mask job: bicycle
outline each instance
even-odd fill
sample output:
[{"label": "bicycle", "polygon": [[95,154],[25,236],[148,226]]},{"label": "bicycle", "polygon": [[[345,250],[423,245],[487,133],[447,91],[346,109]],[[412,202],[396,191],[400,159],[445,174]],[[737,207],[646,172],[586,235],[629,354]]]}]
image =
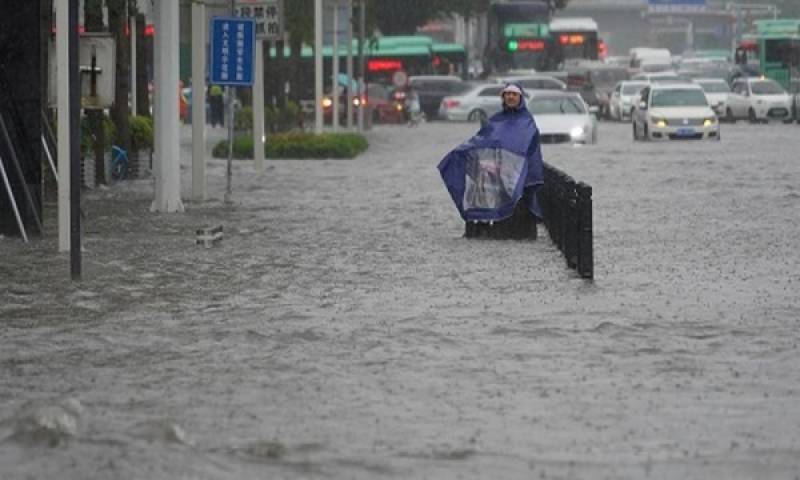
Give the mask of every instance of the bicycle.
[{"label": "bicycle", "polygon": [[129,167],[128,152],[124,149],[115,145],[111,149],[112,156],[110,168],[111,178],[115,181],[119,181],[125,179],[127,176]]}]

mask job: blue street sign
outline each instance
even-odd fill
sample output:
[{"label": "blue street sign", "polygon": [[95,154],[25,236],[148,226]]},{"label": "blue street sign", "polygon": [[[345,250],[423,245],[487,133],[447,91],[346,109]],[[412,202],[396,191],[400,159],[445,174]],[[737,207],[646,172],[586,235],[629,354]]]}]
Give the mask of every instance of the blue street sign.
[{"label": "blue street sign", "polygon": [[657,13],[661,12],[668,13],[695,12],[706,11],[706,0],[648,0],[649,11],[653,13]]},{"label": "blue street sign", "polygon": [[213,17],[211,23],[210,83],[222,85],[241,86],[251,86],[254,80],[253,71],[255,43],[255,21],[251,19],[232,17]]}]

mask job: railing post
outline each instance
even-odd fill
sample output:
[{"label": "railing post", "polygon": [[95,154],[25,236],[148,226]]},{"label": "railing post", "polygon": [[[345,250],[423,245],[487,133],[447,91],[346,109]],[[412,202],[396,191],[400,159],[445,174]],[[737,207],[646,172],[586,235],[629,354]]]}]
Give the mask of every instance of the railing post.
[{"label": "railing post", "polygon": [[591,279],[593,278],[593,228],[592,187],[582,182],[577,185],[577,199],[579,215],[578,244],[579,251],[578,258],[578,272],[581,277]]}]

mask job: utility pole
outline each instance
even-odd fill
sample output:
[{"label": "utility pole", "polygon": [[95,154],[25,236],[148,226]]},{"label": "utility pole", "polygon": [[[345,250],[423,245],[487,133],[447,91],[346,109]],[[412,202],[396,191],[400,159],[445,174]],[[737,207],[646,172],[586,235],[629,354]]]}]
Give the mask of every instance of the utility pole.
[{"label": "utility pole", "polygon": [[322,99],[323,81],[323,63],[322,59],[323,37],[323,0],[314,0],[314,55],[315,57],[314,62],[315,66],[314,70],[315,80],[315,133],[318,134],[322,133],[323,125]]}]

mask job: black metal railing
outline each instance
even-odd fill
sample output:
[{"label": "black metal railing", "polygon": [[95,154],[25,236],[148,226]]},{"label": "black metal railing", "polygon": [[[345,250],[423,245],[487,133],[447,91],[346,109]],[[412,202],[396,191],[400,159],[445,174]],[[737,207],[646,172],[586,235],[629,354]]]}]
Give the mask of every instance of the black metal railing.
[{"label": "black metal railing", "polygon": [[578,182],[562,171],[546,163],[544,163],[544,185],[539,190],[537,196],[543,212],[544,222],[551,239],[565,257],[568,267],[574,269],[583,278],[592,279],[594,266],[593,251],[592,202],[592,187],[582,182]]}]

